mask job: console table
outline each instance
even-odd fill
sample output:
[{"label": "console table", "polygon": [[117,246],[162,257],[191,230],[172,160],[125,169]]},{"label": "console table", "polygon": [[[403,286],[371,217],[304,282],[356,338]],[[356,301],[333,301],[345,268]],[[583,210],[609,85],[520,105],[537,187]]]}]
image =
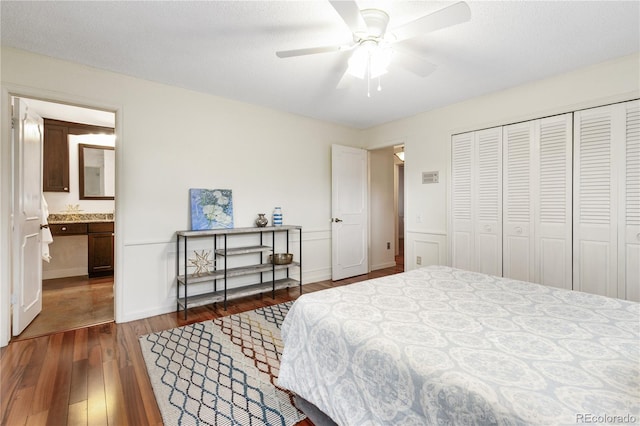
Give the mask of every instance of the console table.
[{"label": "console table", "polygon": [[[275,290],[296,286],[302,291],[302,227],[293,225],[281,225],[283,226],[254,227],[176,232],[176,259],[177,281],[176,291],[177,303],[177,311],[183,310],[185,321],[187,318],[187,309],[212,303],[223,302],[225,310],[229,299],[238,298],[270,291],[275,299]],[[193,239],[208,238],[212,240],[213,257],[212,262],[213,270],[207,270],[200,273],[188,273],[189,259],[189,243]],[[264,261],[266,254],[275,252],[277,238],[286,238],[286,252],[289,252],[290,233],[297,231],[299,238],[299,253],[297,259],[288,264],[280,265]],[[256,275],[256,283],[232,288],[228,288],[228,279],[245,275]],[[228,244],[230,240],[239,235],[255,235],[257,244],[236,246]],[[190,285],[201,282],[212,282],[212,291],[191,295]],[[252,261],[242,266],[228,267],[228,258],[241,255],[256,255],[246,257]],[[289,276],[289,268],[299,267],[299,280]],[[285,277],[276,279],[276,271],[285,271]],[[271,235],[270,244],[265,243],[264,235]],[[265,272],[272,274],[269,280],[264,279]],[[223,284],[218,289],[218,282]],[[259,262],[254,261],[258,256]]]}]

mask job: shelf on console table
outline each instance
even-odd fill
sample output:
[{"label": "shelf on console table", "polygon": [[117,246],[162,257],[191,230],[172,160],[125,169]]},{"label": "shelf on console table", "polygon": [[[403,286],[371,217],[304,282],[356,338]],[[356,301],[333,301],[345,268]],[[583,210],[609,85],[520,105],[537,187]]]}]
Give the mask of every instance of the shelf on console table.
[{"label": "shelf on console table", "polygon": [[[193,231],[176,231],[177,256],[176,263],[178,273],[177,278],[177,311],[184,310],[185,320],[187,316],[187,309],[212,303],[223,302],[225,310],[227,300],[261,293],[271,290],[274,298],[276,290],[292,287],[297,285],[302,293],[302,266],[301,262],[302,246],[302,227],[294,225],[284,225],[280,226],[235,228]],[[198,274],[187,272],[188,262],[188,241],[194,238],[207,238],[213,238],[214,270]],[[299,249],[298,260],[289,264],[279,265],[263,262],[263,253],[274,252],[276,244],[276,234],[286,233],[286,251],[289,252],[289,231],[299,231]],[[228,247],[227,242],[228,236],[256,233],[260,238],[259,244],[239,247]],[[260,263],[228,268],[226,259],[230,256],[258,254],[260,258]],[[227,288],[227,279],[251,274],[260,274],[260,283],[231,288]],[[213,280],[215,291],[189,296],[189,285]],[[299,267],[299,280],[289,277],[289,270],[293,267]],[[264,233],[271,234],[271,245],[263,244],[263,237]],[[272,272],[271,279],[264,283],[262,273]],[[276,271],[286,271],[286,277],[276,279]],[[218,257],[224,258],[224,268],[218,268]],[[217,280],[223,280],[223,290],[217,290]],[[181,274],[180,261],[181,249],[184,257]],[[218,248],[219,236],[222,241],[222,247]],[[183,295],[179,294],[182,286]],[[181,239],[183,243],[181,248]]]}]

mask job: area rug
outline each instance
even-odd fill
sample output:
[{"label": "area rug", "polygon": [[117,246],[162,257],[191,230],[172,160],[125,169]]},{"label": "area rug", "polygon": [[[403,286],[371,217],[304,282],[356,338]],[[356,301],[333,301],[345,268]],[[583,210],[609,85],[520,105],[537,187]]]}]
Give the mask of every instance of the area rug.
[{"label": "area rug", "polygon": [[281,304],[151,334],[140,337],[140,343],[150,379],[165,425],[294,425],[306,417],[293,404],[292,394],[275,386],[283,346],[279,329],[292,302]]}]

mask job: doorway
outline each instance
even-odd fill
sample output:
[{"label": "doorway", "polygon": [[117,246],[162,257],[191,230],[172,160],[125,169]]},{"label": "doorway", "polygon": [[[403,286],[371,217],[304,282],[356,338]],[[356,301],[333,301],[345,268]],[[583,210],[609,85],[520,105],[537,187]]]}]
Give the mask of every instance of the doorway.
[{"label": "doorway", "polygon": [[[404,236],[405,232],[404,197],[404,162],[403,160],[399,162],[397,160],[395,164],[396,176],[396,183],[395,187],[396,199],[396,206],[395,225],[397,230],[396,233],[396,265],[404,267]],[[401,158],[405,158],[403,154]]]},{"label": "doorway", "polygon": [[396,247],[395,254],[396,266],[404,268],[404,249],[405,219],[404,208],[405,204],[404,171],[404,166],[405,156],[404,145],[396,145],[394,148],[394,189],[395,211],[395,224]]},{"label": "doorway", "polygon": [[404,189],[401,167],[404,163],[396,154],[401,151],[403,145],[395,145],[369,151],[370,232],[370,248],[371,270],[375,270],[393,267],[404,267],[404,244],[402,220],[404,209]]},{"label": "doorway", "polygon": [[[92,237],[90,223],[113,226],[115,209],[115,193],[110,197],[84,197],[79,190],[82,180],[79,165],[81,155],[79,146],[84,143],[115,149],[115,113],[84,107],[74,106],[20,96],[31,109],[45,120],[45,138],[48,128],[62,132],[66,149],[68,184],[59,189],[48,187],[43,178],[43,199],[48,211],[48,224],[53,240],[48,246],[43,245],[43,253],[48,250],[51,258],[46,262],[44,255],[42,262],[42,312],[17,336],[13,336],[11,340],[21,340],[114,321],[114,270],[94,276],[88,268],[91,262],[89,242]],[[111,128],[112,134],[110,138],[103,134],[98,137],[94,129]],[[113,254],[114,229],[111,227],[110,240]],[[41,161],[44,165],[50,159],[45,152]],[[115,187],[115,167],[111,176],[114,181],[111,187]],[[71,228],[75,231],[65,235]]]}]

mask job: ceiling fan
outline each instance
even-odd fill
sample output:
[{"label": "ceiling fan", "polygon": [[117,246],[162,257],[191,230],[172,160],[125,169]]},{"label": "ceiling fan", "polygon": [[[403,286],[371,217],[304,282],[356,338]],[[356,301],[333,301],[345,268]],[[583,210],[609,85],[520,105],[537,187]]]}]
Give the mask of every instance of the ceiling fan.
[{"label": "ceiling fan", "polygon": [[[471,16],[469,6],[463,1],[451,5],[416,19],[399,27],[386,30],[391,17],[382,9],[367,9],[361,10],[354,0],[335,0],[329,2],[352,32],[353,41],[348,44],[312,47],[275,52],[279,58],[286,58],[331,52],[352,51],[348,66],[337,88],[344,86],[345,76],[349,75],[368,80],[368,88],[372,79],[386,73],[392,58],[394,62],[421,77],[427,76],[436,69],[435,65],[410,51],[402,42],[424,34],[450,26],[469,21]],[[377,90],[382,90],[379,82]]]}]

